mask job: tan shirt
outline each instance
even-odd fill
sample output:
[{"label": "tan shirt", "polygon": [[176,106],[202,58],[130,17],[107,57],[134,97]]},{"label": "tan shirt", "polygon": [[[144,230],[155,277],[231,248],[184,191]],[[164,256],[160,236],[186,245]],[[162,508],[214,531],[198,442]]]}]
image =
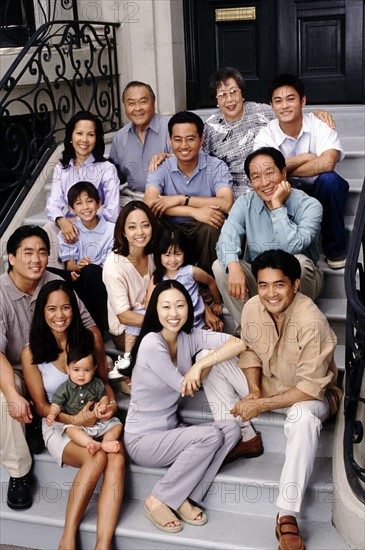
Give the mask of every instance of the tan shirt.
[{"label": "tan shirt", "polygon": [[278,331],[272,318],[260,301],[259,296],[254,297],[248,301],[243,310],[241,325],[242,329],[241,337],[248,347],[240,356],[238,366],[243,369],[257,366],[262,368],[261,388],[263,397],[282,393],[292,387],[296,387],[300,390],[316,399],[323,400],[326,389],[330,388],[335,390],[341,398],[341,391],[335,387],[337,379],[337,368],[333,357],[337,339],[326,318],[311,299],[298,292],[289,307],[281,314]]},{"label": "tan shirt", "polygon": [[146,296],[151,276],[155,268],[152,254],[148,256],[148,272],[143,278],[127,257],[111,252],[106,259],[103,270],[103,278],[108,294],[108,320],[110,333],[117,336],[124,332],[126,326],[119,322],[117,315],[124,313],[124,311],[145,309]]}]

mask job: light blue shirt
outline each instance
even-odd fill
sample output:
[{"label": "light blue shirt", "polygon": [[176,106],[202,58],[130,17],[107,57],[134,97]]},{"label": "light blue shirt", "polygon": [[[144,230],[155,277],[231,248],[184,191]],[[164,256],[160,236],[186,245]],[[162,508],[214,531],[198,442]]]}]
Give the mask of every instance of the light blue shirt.
[{"label": "light blue shirt", "polygon": [[46,208],[46,213],[48,218],[55,223],[58,217],[74,217],[74,214],[68,209],[67,202],[67,195],[70,188],[76,183],[83,181],[91,182],[97,189],[103,205],[99,211],[105,219],[112,222],[116,222],[120,209],[119,180],[116,168],[110,161],[96,162],[94,157],[91,153],[87,160],[85,161],[77,168],[74,163],[73,158],[66,169],[59,161],[54,168],[51,192],[51,194],[47,201]]},{"label": "light blue shirt", "polygon": [[165,152],[171,153],[168,130],[168,123],[166,119],[155,113],[155,114],[146,130],[144,142],[142,143],[137,133],[135,124],[131,122],[118,131],[113,140],[109,156],[109,160],[116,165],[122,183],[127,183],[127,187],[132,191],[144,192],[145,190],[148,173],[148,167],[153,155]]},{"label": "light blue shirt", "polygon": [[[219,189],[227,187],[231,189],[233,184],[232,177],[226,164],[220,159],[207,155],[200,150],[198,158],[198,163],[194,171],[191,176],[188,176],[178,169],[177,158],[174,156],[169,158],[159,166],[157,170],[149,173],[146,188],[155,187],[159,190],[161,195],[169,196],[182,195],[187,195],[197,197],[215,197]],[[194,219],[189,217],[171,217],[172,220],[178,223]]]},{"label": "light blue shirt", "polygon": [[250,263],[261,253],[270,249],[282,249],[292,254],[304,254],[317,264],[319,258],[318,241],[322,216],[322,207],[319,202],[302,191],[294,189],[282,207],[270,211],[256,193],[252,192],[239,197],[234,204],[227,219],[223,225],[217,245],[217,257],[225,269],[230,262],[238,262],[242,254],[242,241],[245,236],[248,244],[245,259]]},{"label": "light blue shirt", "polygon": [[58,234],[60,252],[59,253],[60,257],[63,262],[73,260],[79,263],[82,258],[87,257],[91,259],[93,264],[98,265],[103,265],[107,256],[111,251],[113,243],[115,224],[107,221],[101,217],[98,224],[94,229],[89,229],[84,226],[81,220],[77,219],[74,225],[78,228],[79,232],[77,241],[72,244],[65,242],[60,231]]}]

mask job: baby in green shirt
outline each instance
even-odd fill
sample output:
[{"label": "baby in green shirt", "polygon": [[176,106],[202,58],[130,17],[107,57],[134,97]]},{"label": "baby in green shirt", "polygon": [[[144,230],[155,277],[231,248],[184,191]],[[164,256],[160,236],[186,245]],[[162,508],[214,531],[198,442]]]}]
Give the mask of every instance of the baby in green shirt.
[{"label": "baby in green shirt", "polygon": [[[109,399],[106,394],[105,387],[102,381],[94,376],[96,368],[94,362],[92,350],[79,348],[68,351],[66,371],[69,376],[68,380],[61,384],[53,394],[52,401],[46,420],[48,425],[52,426],[61,411],[71,415],[79,413],[89,401],[95,402],[94,409],[94,416],[98,419],[94,426],[80,426],[66,423],[62,432],[67,434],[71,440],[81,446],[86,447],[91,456],[101,449],[107,452],[118,452],[121,446],[119,439],[121,435],[123,426],[119,419],[113,417],[107,421],[101,418],[106,411],[109,404]],[[98,441],[99,437],[103,440]]]}]

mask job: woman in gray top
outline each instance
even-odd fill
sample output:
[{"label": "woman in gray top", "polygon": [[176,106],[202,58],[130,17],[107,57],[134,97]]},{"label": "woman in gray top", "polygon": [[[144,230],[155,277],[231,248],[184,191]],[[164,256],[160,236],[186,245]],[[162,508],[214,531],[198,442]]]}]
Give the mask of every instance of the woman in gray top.
[{"label": "woman in gray top", "polygon": [[240,429],[236,423],[211,422],[193,426],[181,425],[176,414],[184,376],[193,364],[192,358],[202,349],[217,349],[222,343],[223,334],[193,328],[193,309],[190,296],[184,287],[178,281],[168,280],[156,286],[150,300],[140,334],[133,350],[132,360],[133,372],[131,401],[125,425],[125,446],[134,463],[148,467],[168,467],[166,473],[156,484],[144,503],[146,516],[159,528],[168,532],[176,532],[182,529],[180,519],[192,525],[202,525],[207,522],[207,515],[190,501],[200,504],[224,459],[240,438]]}]

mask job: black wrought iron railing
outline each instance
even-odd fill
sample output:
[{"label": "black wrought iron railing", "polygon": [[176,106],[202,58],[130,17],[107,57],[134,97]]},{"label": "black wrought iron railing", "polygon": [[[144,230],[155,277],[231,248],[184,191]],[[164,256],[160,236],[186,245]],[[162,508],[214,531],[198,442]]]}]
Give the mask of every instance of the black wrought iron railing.
[{"label": "black wrought iron railing", "polygon": [[102,120],[105,132],[112,131],[121,126],[116,34],[117,23],[105,23],[85,21],[54,21],[41,26],[27,43],[18,57],[0,81],[0,238],[4,232],[17,209],[39,174],[43,164],[57,145],[63,140],[65,124],[78,110],[91,110]]},{"label": "black wrought iron railing", "polygon": [[351,236],[345,272],[345,286],[347,298],[346,345],[346,371],[344,409],[345,420],[344,441],[344,460],[347,477],[352,490],[359,500],[365,504],[365,442],[364,438],[365,384],[364,376],[365,362],[365,181],[363,184],[353,230]]},{"label": "black wrought iron railing", "polygon": [[77,0],[1,0],[0,7],[0,47],[11,47],[24,46],[28,39],[35,33],[36,29],[43,24],[58,20],[69,20],[77,21],[79,17],[78,12]]}]

